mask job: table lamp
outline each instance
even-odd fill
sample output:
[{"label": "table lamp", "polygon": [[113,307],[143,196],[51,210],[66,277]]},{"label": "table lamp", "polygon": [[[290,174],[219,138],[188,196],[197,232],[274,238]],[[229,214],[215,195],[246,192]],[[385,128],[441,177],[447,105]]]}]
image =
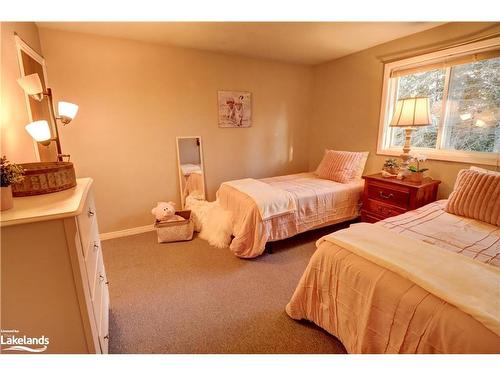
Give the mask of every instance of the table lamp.
[{"label": "table lamp", "polygon": [[406,169],[409,163],[411,144],[411,134],[414,128],[422,126],[427,126],[432,124],[429,101],[429,97],[411,97],[397,100],[395,111],[389,126],[394,127],[400,127],[405,128],[405,143],[403,149],[403,154],[400,155],[403,161],[403,168]]}]

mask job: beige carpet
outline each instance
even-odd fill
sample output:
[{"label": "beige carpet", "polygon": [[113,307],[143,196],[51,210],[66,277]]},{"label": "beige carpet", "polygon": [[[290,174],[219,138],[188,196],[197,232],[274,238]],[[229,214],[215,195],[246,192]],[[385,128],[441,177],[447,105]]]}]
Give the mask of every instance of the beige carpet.
[{"label": "beige carpet", "polygon": [[284,310],[315,248],[314,243],[320,236],[332,232],[335,227],[310,232],[273,244],[274,254],[266,254],[253,260],[238,259],[227,249],[219,249],[198,238],[188,242],[158,244],[154,232],[105,241],[103,243],[105,268],[110,285],[110,353],[345,353],[345,349],[336,338],[310,323],[294,321],[286,315]]}]

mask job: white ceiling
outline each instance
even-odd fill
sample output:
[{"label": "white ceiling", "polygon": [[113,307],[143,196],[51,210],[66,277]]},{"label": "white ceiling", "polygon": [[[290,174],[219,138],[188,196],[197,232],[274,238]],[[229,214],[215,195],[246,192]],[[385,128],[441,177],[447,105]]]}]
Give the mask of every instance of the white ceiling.
[{"label": "white ceiling", "polygon": [[386,42],[441,25],[443,23],[418,22],[220,22],[37,22],[38,27],[110,36],[145,42],[185,47],[287,62],[312,65],[325,62]]}]

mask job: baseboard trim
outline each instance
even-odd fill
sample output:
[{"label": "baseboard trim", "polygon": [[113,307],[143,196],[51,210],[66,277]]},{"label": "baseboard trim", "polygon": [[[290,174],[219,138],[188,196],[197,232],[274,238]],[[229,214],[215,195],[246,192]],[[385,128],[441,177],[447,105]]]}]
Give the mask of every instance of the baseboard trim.
[{"label": "baseboard trim", "polygon": [[154,225],[150,224],[152,225],[140,226],[142,227],[136,227],[118,231],[103,233],[100,234],[100,239],[104,241],[105,240],[117,238],[124,237],[132,235],[139,234],[151,231],[155,230],[154,229]]}]

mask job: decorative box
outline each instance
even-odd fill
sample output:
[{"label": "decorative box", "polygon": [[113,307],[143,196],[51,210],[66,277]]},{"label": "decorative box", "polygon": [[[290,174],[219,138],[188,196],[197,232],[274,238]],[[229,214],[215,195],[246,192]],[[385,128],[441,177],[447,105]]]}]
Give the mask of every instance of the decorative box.
[{"label": "decorative box", "polygon": [[190,210],[185,210],[181,211],[176,211],[175,214],[180,216],[184,218],[184,220],[174,221],[158,221],[154,224],[157,231],[158,243],[172,242],[181,241],[187,241],[192,239],[193,235],[194,228],[194,224],[192,219]]}]

